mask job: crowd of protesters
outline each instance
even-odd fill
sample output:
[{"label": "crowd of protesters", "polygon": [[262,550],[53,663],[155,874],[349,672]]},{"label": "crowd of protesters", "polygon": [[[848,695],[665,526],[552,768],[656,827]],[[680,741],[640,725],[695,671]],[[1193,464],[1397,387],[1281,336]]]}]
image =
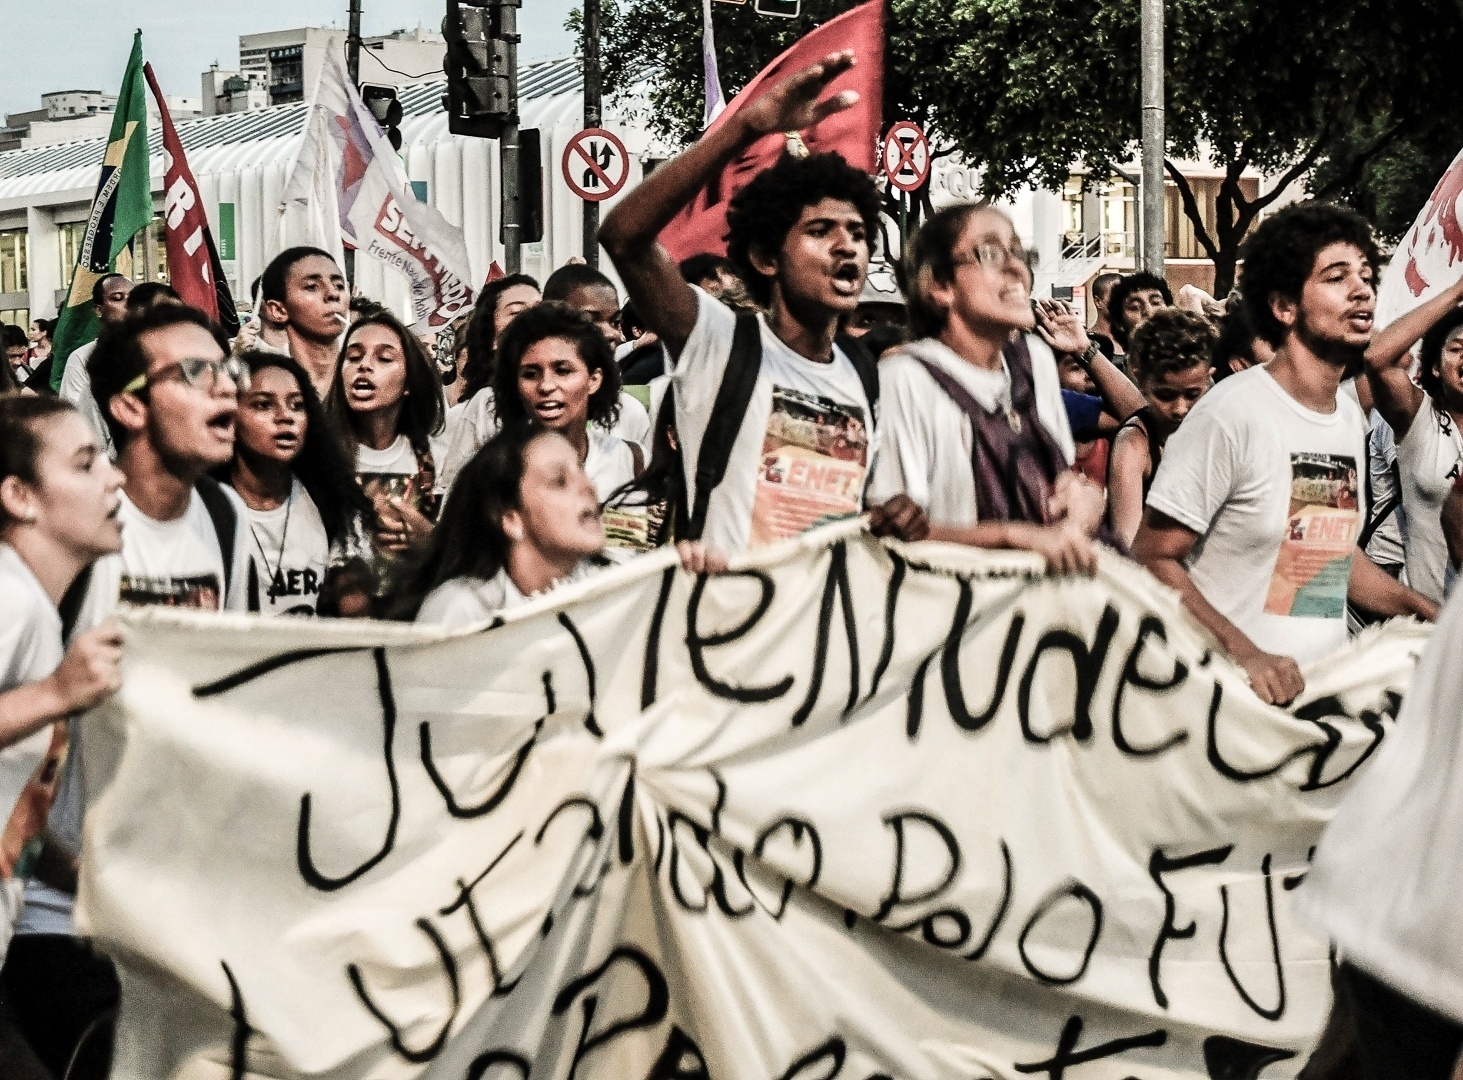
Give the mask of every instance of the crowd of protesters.
[{"label": "crowd of protesters", "polygon": [[[1064,302],[1032,300],[1034,259],[997,206],[965,203],[937,210],[907,243],[898,269],[904,296],[867,292],[881,202],[873,180],[833,154],[786,158],[751,181],[731,202],[726,253],[676,263],[656,239],[693,195],[762,134],[806,128],[841,104],[816,95],[850,60],[843,55],[790,80],[649,176],[606,217],[599,237],[629,295],[588,265],[565,265],[542,284],[520,273],[488,283],[441,358],[388,310],[353,298],[334,259],[314,247],[284,250],[256,283],[256,316],[234,342],[165,287],[106,275],[92,293],[102,334],[67,358],[50,356],[48,322],[7,336],[0,414],[0,793],[16,808],[0,848],[0,929],[10,946],[0,978],[0,1068],[8,1078],[104,1077],[117,987],[110,965],[75,936],[71,919],[85,790],[72,718],[117,690],[123,642],[111,616],[119,604],[160,604],[266,615],[397,618],[470,626],[549,588],[670,542],[693,573],[717,573],[731,556],[836,519],[866,514],[875,534],[1035,552],[1053,573],[1093,573],[1100,543],[1132,557],[1173,588],[1269,703],[1287,705],[1305,690],[1304,667],[1334,652],[1360,623],[1401,614],[1435,619],[1463,549],[1463,282],[1373,334],[1378,249],[1366,222],[1349,209],[1307,202],[1272,214],[1247,240],[1238,292],[1218,303],[1191,294],[1176,308],[1167,281],[1149,274],[1103,275],[1093,283],[1094,325]],[[1338,970],[1338,1000],[1366,1002],[1340,1031],[1363,1076],[1446,1076],[1463,1040],[1462,1017],[1407,979],[1407,949],[1384,945]],[[53,363],[62,363],[59,397],[49,393]]]}]

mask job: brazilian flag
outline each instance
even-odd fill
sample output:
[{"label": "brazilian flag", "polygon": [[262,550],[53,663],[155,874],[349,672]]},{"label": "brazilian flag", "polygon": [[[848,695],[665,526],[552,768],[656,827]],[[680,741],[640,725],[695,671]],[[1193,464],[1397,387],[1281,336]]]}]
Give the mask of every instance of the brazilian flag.
[{"label": "brazilian flag", "polygon": [[136,32],[112,123],[102,169],[68,293],[53,336],[53,354],[58,358],[52,368],[52,386],[58,390],[67,357],[78,347],[96,338],[100,327],[92,303],[92,291],[97,281],[116,270],[118,256],[127,249],[134,236],[153,220],[153,207],[150,179],[141,30]]}]

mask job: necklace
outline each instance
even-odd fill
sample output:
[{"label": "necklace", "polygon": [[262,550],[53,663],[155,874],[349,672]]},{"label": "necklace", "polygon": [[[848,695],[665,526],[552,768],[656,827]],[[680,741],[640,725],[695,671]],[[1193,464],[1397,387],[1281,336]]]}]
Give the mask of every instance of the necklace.
[{"label": "necklace", "polygon": [[285,505],[285,518],[280,540],[277,558],[272,572],[270,570],[268,555],[252,521],[249,529],[264,562],[264,567],[269,576],[269,583],[267,593],[271,601],[277,597],[276,584],[280,581],[283,557],[285,552],[294,499],[294,489],[292,481],[291,490]]}]

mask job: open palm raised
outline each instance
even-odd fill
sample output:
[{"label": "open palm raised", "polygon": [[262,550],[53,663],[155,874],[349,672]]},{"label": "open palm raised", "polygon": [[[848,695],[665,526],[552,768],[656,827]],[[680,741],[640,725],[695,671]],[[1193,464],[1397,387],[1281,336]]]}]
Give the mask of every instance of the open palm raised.
[{"label": "open palm raised", "polygon": [[743,115],[744,123],[760,134],[805,130],[814,126],[826,117],[851,107],[860,99],[857,91],[845,90],[823,101],[818,100],[825,88],[840,75],[855,65],[855,55],[850,49],[830,54],[817,63],[786,78],[748,108]]}]

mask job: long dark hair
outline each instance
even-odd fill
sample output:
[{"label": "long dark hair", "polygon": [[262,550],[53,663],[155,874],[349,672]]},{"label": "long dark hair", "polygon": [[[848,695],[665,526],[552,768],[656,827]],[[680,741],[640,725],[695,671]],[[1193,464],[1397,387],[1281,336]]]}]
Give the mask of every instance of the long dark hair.
[{"label": "long dark hair", "polygon": [[406,369],[405,398],[398,420],[398,434],[405,434],[419,456],[429,452],[428,437],[439,433],[443,428],[445,412],[439,379],[435,366],[414,334],[387,310],[360,318],[347,331],[341,345],[329,394],[328,409],[352,454],[357,442],[354,413],[349,408],[343,386],[343,366],[348,348],[353,338],[362,327],[373,325],[386,327],[398,336]]},{"label": "long dark hair", "polygon": [[1422,337],[1419,352],[1419,382],[1421,387],[1440,409],[1445,405],[1444,387],[1440,375],[1434,370],[1441,365],[1442,351],[1448,339],[1463,323],[1463,308],[1453,308],[1434,324]]},{"label": "long dark hair", "polygon": [[546,301],[518,315],[505,331],[498,349],[498,362],[494,377],[494,408],[502,427],[526,425],[534,421],[523,401],[518,385],[519,368],[523,355],[534,345],[543,340],[562,339],[571,343],[591,374],[598,371],[602,374],[601,384],[589,397],[587,422],[611,428],[618,419],[621,382],[619,369],[608,341],[588,316],[561,303]]},{"label": "long dark hair", "polygon": [[523,285],[539,290],[540,286],[536,279],[526,274],[514,274],[486,283],[476,299],[467,337],[468,356],[463,369],[464,386],[459,400],[466,401],[493,382],[496,335],[495,328],[497,307],[502,294],[512,287]]},{"label": "long dark hair", "polygon": [[516,425],[500,431],[481,448],[460,471],[439,516],[437,524],[420,559],[403,578],[390,607],[393,619],[413,620],[427,595],[450,580],[464,577],[488,580],[505,569],[510,544],[501,526],[506,513],[519,507],[526,452],[535,439],[556,434],[545,429]]},{"label": "long dark hair", "polygon": [[651,546],[663,546],[676,536],[685,536],[689,529],[689,508],[686,504],[686,490],[683,456],[675,439],[674,390],[669,388],[663,398],[654,421],[649,459],[643,472],[637,477],[614,490],[605,501],[605,508],[664,505],[665,510],[654,533],[647,538]]},{"label": "long dark hair", "polygon": [[[373,507],[356,481],[353,460],[347,453],[335,424],[318,399],[308,376],[300,365],[289,356],[261,350],[249,350],[240,355],[240,359],[254,375],[268,368],[278,368],[295,378],[301,394],[306,418],[306,433],[299,452],[291,464],[291,470],[317,507],[329,541],[333,547],[342,542],[359,520],[373,521]],[[231,464],[223,467],[224,480],[231,469]],[[235,456],[239,453],[237,442]]]}]

